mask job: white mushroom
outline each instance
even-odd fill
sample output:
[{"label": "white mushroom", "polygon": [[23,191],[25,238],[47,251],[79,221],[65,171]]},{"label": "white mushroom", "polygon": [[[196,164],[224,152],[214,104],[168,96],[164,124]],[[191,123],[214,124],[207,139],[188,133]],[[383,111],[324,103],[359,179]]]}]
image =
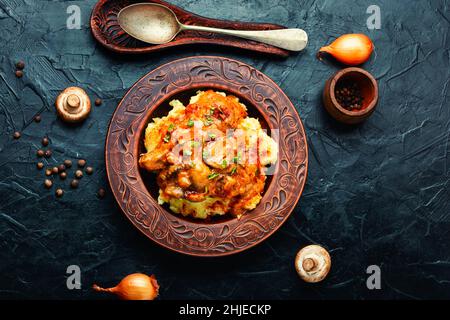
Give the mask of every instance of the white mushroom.
[{"label": "white mushroom", "polygon": [[59,95],[56,100],[55,104],[57,112],[60,118],[64,121],[73,123],[80,122],[87,118],[90,112],[91,108],[91,103],[89,98],[86,92],[82,89],[78,87],[69,87],[62,91]]},{"label": "white mushroom", "polygon": [[297,272],[302,279],[307,282],[314,283],[322,281],[327,275],[330,269],[331,265],[331,259],[329,253],[322,247],[318,245],[310,245],[301,249],[297,254],[295,260],[295,267]]}]

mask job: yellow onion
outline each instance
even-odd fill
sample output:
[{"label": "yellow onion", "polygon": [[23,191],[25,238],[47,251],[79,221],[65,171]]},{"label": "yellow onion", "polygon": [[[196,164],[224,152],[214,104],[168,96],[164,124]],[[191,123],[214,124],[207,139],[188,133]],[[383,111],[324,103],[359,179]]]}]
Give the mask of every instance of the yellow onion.
[{"label": "yellow onion", "polygon": [[352,66],[359,65],[367,61],[369,58],[373,50],[373,44],[369,37],[363,34],[347,34],[339,37],[335,40],[329,45],[321,48],[318,53],[319,60],[321,58],[321,54],[324,52],[328,53],[334,57],[337,60],[344,64]]},{"label": "yellow onion", "polygon": [[120,283],[116,286],[111,288],[102,288],[95,284],[93,286],[93,290],[100,292],[107,292],[115,294],[121,299],[126,300],[154,300],[158,296],[159,286],[156,279],[154,275],[148,276],[144,274],[139,273],[135,273],[129,275],[122,279]]}]

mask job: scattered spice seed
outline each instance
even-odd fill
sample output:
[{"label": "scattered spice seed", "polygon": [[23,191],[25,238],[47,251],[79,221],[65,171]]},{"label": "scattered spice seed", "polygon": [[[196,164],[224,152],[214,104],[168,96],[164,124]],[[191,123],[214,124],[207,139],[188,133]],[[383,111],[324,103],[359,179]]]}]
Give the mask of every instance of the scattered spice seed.
[{"label": "scattered spice seed", "polygon": [[13,137],[15,139],[19,139],[21,137],[21,133],[19,131],[15,131],[17,132],[14,132]]},{"label": "scattered spice seed", "polygon": [[47,179],[45,179],[44,184],[44,186],[48,189],[50,189],[51,188],[53,184],[51,180]]},{"label": "scattered spice seed", "polygon": [[66,170],[66,166],[64,164],[60,164],[58,167],[59,172],[64,172]]},{"label": "scattered spice seed", "polygon": [[52,174],[52,170],[49,168],[48,167],[45,171],[45,175],[47,176],[51,176]]},{"label": "scattered spice seed", "polygon": [[67,177],[67,173],[65,172],[61,172],[59,175],[62,180],[65,180]]},{"label": "scattered spice seed", "polygon": [[102,99],[98,98],[96,99],[95,100],[95,104],[96,106],[100,106],[102,103]]},{"label": "scattered spice seed", "polygon": [[52,151],[50,150],[46,150],[44,154],[46,158],[50,158],[52,155]]},{"label": "scattered spice seed", "polygon": [[34,118],[34,121],[37,123],[41,122],[41,116],[40,115],[36,115]]},{"label": "scattered spice seed", "polygon": [[58,174],[59,170],[58,167],[53,167],[52,170],[53,175],[54,174]]},{"label": "scattered spice seed", "polygon": [[43,146],[48,146],[49,142],[49,139],[46,137],[44,137],[41,142]]},{"label": "scattered spice seed", "polygon": [[37,169],[39,170],[43,169],[44,165],[44,163],[40,162],[38,162],[37,165]]},{"label": "scattered spice seed", "polygon": [[25,66],[25,65],[24,61],[20,60],[16,63],[16,68],[19,70],[23,70]]},{"label": "scattered spice seed", "polygon": [[18,69],[15,73],[16,77],[19,78],[23,77],[23,71],[19,70]]},{"label": "scattered spice seed", "polygon": [[106,193],[105,189],[101,188],[100,188],[97,193],[97,196],[101,199],[105,197]]},{"label": "scattered spice seed", "polygon": [[83,172],[80,170],[76,170],[75,175],[76,178],[79,179],[83,177]]},{"label": "scattered spice seed", "polygon": [[71,168],[72,164],[72,161],[67,159],[68,160],[64,160],[64,164],[66,168]]},{"label": "scattered spice seed", "polygon": [[94,169],[92,167],[88,166],[85,170],[85,172],[89,175],[91,175],[93,173]]},{"label": "scattered spice seed", "polygon": [[64,193],[64,191],[60,188],[58,188],[55,193],[57,197],[62,197]]},{"label": "scattered spice seed", "polygon": [[79,184],[79,180],[75,179],[73,179],[70,184],[71,188],[75,189],[76,188],[77,188]]},{"label": "scattered spice seed", "polygon": [[83,168],[86,164],[86,160],[82,159],[79,159],[78,162],[78,167]]},{"label": "scattered spice seed", "polygon": [[43,157],[45,154],[43,150],[42,149],[38,149],[36,153],[38,157]]}]

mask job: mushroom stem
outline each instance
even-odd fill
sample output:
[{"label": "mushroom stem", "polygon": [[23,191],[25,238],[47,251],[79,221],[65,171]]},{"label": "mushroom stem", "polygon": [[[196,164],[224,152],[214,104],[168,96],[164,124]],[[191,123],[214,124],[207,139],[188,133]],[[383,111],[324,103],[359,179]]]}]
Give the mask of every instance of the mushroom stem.
[{"label": "mushroom stem", "polygon": [[67,98],[67,106],[71,108],[78,108],[80,105],[80,100],[78,96],[74,94],[70,94]]},{"label": "mushroom stem", "polygon": [[315,260],[316,259],[311,258],[307,258],[303,260],[302,265],[303,269],[307,272],[309,272],[315,269],[317,264]]}]

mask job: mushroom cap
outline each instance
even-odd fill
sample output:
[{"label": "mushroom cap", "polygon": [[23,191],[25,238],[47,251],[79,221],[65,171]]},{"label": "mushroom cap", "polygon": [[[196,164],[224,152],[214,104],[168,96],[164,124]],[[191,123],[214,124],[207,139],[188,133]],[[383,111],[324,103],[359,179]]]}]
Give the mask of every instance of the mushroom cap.
[{"label": "mushroom cap", "polygon": [[314,283],[322,281],[327,275],[331,267],[331,259],[329,253],[322,247],[318,245],[310,245],[301,249],[297,254],[295,260],[295,267],[297,272],[302,279],[307,282]]},{"label": "mushroom cap", "polygon": [[80,122],[87,118],[91,110],[91,103],[89,97],[86,92],[82,89],[78,87],[68,87],[60,93],[56,100],[55,104],[57,112],[60,118],[64,121],[73,123]]}]

